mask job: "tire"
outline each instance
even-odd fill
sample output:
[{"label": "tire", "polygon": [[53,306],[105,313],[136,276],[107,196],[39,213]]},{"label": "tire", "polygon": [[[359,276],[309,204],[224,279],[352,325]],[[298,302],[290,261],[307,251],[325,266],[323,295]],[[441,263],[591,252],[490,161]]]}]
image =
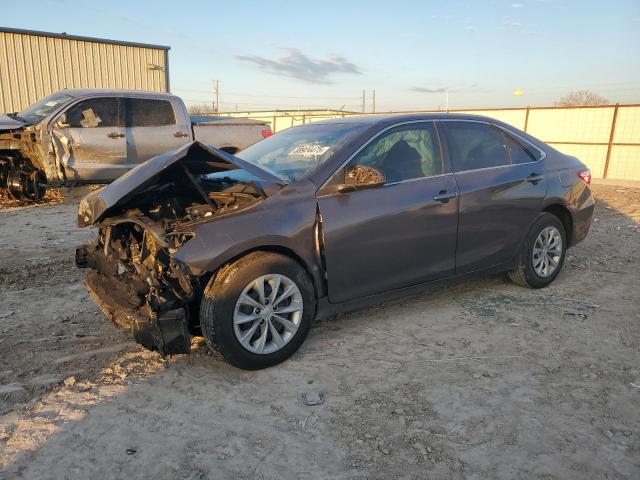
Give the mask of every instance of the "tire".
[{"label": "tire", "polygon": [[[286,360],[299,348],[306,338],[315,315],[316,306],[315,293],[311,278],[299,263],[287,256],[271,252],[253,252],[222,267],[210,280],[203,293],[200,308],[200,323],[203,336],[211,349],[220,353],[227,362],[241,369],[254,370],[270,367]],[[253,304],[243,303],[243,300],[259,301],[258,291],[252,286],[262,283],[264,301],[274,303],[257,310]],[[294,293],[279,303],[273,301],[283,296],[290,287]],[[257,323],[254,331],[244,345],[241,341]],[[244,321],[250,317],[261,317],[257,320]],[[282,322],[282,318],[289,320],[288,327]],[[278,334],[277,340],[272,333],[272,327]],[[263,335],[266,340],[251,342],[256,337],[262,340]],[[287,310],[297,310],[292,312],[277,314]],[[276,285],[277,293],[271,296]]]},{"label": "tire", "polygon": [[42,201],[46,192],[46,187],[42,185],[46,183],[46,177],[43,172],[35,169],[27,172],[15,167],[9,170],[6,180],[8,192],[13,199],[21,201],[38,202]]},{"label": "tire", "polygon": [[[546,212],[541,212],[533,223],[521,247],[516,259],[516,268],[508,273],[511,280],[515,283],[522,286],[532,288],[543,288],[550,284],[557,276],[561,270],[566,256],[567,242],[566,232],[563,223],[553,214]],[[562,242],[559,257],[557,264],[552,272],[545,276],[539,273],[534,266],[534,248],[537,240],[543,231],[552,232],[554,228],[559,234]],[[553,261],[549,258],[548,262],[551,266]],[[550,253],[556,251],[556,249],[549,249]]]}]

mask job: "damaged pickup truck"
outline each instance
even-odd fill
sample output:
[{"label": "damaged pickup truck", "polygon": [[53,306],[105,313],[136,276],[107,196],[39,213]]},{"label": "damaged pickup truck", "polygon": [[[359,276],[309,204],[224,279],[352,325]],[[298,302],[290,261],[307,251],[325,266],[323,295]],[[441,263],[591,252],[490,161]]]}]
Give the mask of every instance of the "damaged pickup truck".
[{"label": "damaged pickup truck", "polygon": [[304,341],[313,319],[416,291],[435,282],[476,273],[508,272],[513,282],[536,289],[550,284],[561,270],[567,249],[587,236],[595,204],[589,188],[590,173],[581,162],[508,125],[485,117],[446,114],[402,116],[375,116],[324,121],[287,129],[234,155],[196,142],[155,157],[80,201],[78,225],[98,227],[97,240],[76,250],[76,265],[90,269],[84,283],[101,310],[118,326],[131,332],[139,343],[164,355],[190,352],[190,335],[200,335],[231,364],[247,369],[265,368],[290,357]]},{"label": "damaged pickup truck", "polygon": [[22,200],[37,201],[43,197],[47,186],[68,186],[83,183],[108,183],[135,166],[163,152],[197,140],[232,153],[251,145],[272,133],[270,127],[262,121],[225,117],[189,116],[186,107],[180,98],[167,93],[98,89],[71,89],[58,92],[44,98],[21,112],[0,116],[0,187],[8,190],[12,197]]}]

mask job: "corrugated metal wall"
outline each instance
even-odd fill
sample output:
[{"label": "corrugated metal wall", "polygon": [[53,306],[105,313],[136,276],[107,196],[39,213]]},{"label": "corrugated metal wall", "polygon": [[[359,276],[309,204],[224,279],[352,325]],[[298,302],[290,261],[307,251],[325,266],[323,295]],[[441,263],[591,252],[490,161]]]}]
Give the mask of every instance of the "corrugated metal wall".
[{"label": "corrugated metal wall", "polygon": [[[485,115],[503,121],[529,133],[564,153],[577,157],[590,168],[595,178],[605,178],[631,180],[640,180],[640,105],[610,105],[589,107],[539,107],[503,109],[455,110],[455,112]],[[332,111],[265,111],[261,112],[225,112],[219,114],[240,117],[244,116],[269,122],[275,132],[301,124],[329,118],[334,118],[363,114]],[[416,111],[411,113],[429,113]]]},{"label": "corrugated metal wall", "polygon": [[[65,88],[118,88],[157,91],[162,92],[168,91],[167,79],[166,48],[152,48],[123,43],[111,43],[104,41],[79,40],[75,37],[64,38],[33,33],[17,33],[0,30],[0,112],[18,112],[46,95]],[[154,70],[148,69],[147,64],[154,65],[160,68]]]}]

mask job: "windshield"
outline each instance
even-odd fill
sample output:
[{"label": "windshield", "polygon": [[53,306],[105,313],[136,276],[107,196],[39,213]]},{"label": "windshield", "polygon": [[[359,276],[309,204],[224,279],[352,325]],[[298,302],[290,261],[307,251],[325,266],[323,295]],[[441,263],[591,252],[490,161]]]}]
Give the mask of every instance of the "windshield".
[{"label": "windshield", "polygon": [[287,129],[263,140],[237,153],[236,156],[246,161],[270,170],[293,181],[300,178],[315,169],[329,159],[334,152],[354,138],[367,127],[367,124],[331,124],[300,126]]},{"label": "windshield", "polygon": [[21,120],[31,124],[36,124],[46,117],[58,107],[75,97],[61,92],[53,94],[42,99],[21,112],[16,116]]}]

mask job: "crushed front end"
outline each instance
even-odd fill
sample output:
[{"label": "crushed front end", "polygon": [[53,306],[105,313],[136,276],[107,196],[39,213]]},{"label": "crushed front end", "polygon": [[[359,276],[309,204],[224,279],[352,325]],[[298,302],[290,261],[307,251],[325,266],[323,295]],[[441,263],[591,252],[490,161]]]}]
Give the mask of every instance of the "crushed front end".
[{"label": "crushed front end", "polygon": [[184,244],[194,239],[197,224],[242,211],[269,196],[271,178],[263,178],[250,166],[242,168],[232,162],[233,157],[195,142],[178,150],[158,156],[135,168],[111,184],[89,194],[81,201],[78,211],[78,225],[98,227],[97,240],[77,248],[75,262],[78,267],[90,269],[84,281],[88,292],[104,314],[120,328],[130,331],[136,341],[151,350],[156,350],[163,355],[190,352],[190,332],[198,327],[198,299],[208,272],[194,271],[174,256]]},{"label": "crushed front end", "polygon": [[44,143],[42,131],[38,130],[33,126],[24,126],[10,130],[4,130],[8,126],[3,126],[2,118],[0,118],[0,189],[5,189],[13,199],[28,201],[39,201],[45,196],[48,180],[57,179],[55,170],[44,161],[46,157],[43,147]]},{"label": "crushed front end", "polygon": [[105,315],[120,328],[130,331],[134,339],[148,349],[157,351],[163,355],[190,352],[189,303],[194,298],[194,285],[198,281],[188,271],[186,267],[176,262],[171,256],[171,247],[158,241],[140,219],[131,221],[121,220],[101,225],[97,241],[76,249],[76,263],[78,267],[91,269],[85,279],[85,285],[92,298]]}]

